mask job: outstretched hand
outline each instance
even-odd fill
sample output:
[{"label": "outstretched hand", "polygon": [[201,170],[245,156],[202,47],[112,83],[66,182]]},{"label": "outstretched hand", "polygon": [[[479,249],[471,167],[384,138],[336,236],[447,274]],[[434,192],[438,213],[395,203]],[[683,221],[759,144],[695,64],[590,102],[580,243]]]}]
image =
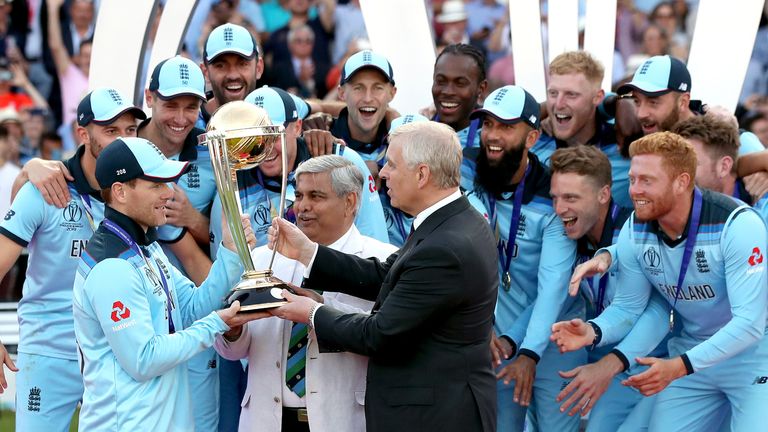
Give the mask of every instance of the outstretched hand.
[{"label": "outstretched hand", "polygon": [[610,253],[604,252],[596,255],[591,259],[579,265],[575,268],[571,279],[569,283],[569,295],[574,296],[578,294],[581,281],[584,278],[591,277],[595,275],[605,273],[611,265],[612,261]]},{"label": "outstretched hand", "polygon": [[594,340],[595,336],[594,329],[588,324],[580,319],[573,319],[569,321],[563,321],[553,324],[552,329],[552,334],[549,339],[556,343],[561,353],[574,351],[591,344]]}]

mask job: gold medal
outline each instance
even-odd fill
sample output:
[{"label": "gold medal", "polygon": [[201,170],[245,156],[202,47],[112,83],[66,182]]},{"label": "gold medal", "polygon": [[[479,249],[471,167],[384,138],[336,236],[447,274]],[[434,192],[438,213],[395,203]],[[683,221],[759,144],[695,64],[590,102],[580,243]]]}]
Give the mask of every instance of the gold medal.
[{"label": "gold medal", "polygon": [[504,273],[502,279],[502,284],[505,291],[509,291],[509,290],[511,286],[511,277],[508,271]]}]

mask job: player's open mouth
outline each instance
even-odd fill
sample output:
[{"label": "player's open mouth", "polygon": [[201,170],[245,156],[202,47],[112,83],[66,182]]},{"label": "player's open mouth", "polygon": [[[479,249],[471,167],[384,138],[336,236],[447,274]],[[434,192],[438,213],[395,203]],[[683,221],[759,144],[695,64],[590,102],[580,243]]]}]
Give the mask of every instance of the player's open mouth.
[{"label": "player's open mouth", "polygon": [[560,124],[564,124],[571,120],[573,116],[562,114],[555,114],[555,118],[557,123]]},{"label": "player's open mouth", "polygon": [[366,107],[362,107],[358,109],[359,113],[365,118],[371,118],[376,114],[377,110],[375,107],[371,107],[367,106]]},{"label": "player's open mouth", "polygon": [[578,218],[576,217],[562,217],[561,220],[562,220],[565,227],[570,227],[574,226],[577,221]]}]

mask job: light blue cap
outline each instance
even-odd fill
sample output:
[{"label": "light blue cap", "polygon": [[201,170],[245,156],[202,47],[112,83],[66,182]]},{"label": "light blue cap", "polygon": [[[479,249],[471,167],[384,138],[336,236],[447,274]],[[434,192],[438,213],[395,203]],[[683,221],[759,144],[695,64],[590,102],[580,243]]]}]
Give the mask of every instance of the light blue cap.
[{"label": "light blue cap", "polygon": [[191,60],[180,56],[175,56],[159,63],[155,68],[150,78],[149,90],[158,94],[160,98],[165,100],[184,95],[195,96],[206,102],[205,91],[205,80],[200,67]]},{"label": "light blue cap", "polygon": [[617,91],[618,94],[624,94],[634,91],[638,91],[650,97],[660,96],[672,91],[683,93],[691,91],[691,76],[685,64],[680,60],[665,54],[664,56],[654,56],[645,61],[635,72],[633,76],[632,81],[619,87]]},{"label": "light blue cap", "polygon": [[245,28],[236,24],[226,23],[215,28],[209,35],[206,42],[204,52],[204,57],[207,63],[212,62],[217,56],[228,53],[236,54],[246,58],[251,59],[258,56],[258,48],[250,32]]},{"label": "light blue cap", "polygon": [[345,63],[341,75],[340,84],[342,85],[349,81],[355,73],[364,68],[371,68],[379,71],[384,74],[388,81],[394,85],[393,71],[390,63],[385,57],[370,50],[363,50],[349,57]]},{"label": "light blue cap", "polygon": [[245,101],[260,107],[266,111],[273,124],[281,124],[285,125],[299,119],[299,113],[296,107],[294,100],[289,93],[279,88],[265,86],[255,90],[245,97]]},{"label": "light blue cap", "polygon": [[521,87],[512,85],[507,85],[494,91],[485,98],[482,108],[476,110],[469,116],[474,119],[489,114],[497,120],[506,124],[513,124],[522,121],[528,124],[535,129],[539,129],[540,119],[540,106],[533,96]]},{"label": "light blue cap", "polygon": [[128,99],[117,90],[113,88],[97,88],[85,96],[78,105],[77,114],[77,120],[79,125],[84,127],[92,122],[98,125],[106,125],[110,124],[123,114],[127,112],[133,113],[135,117],[142,120],[146,119],[145,113],[138,107],[130,103]]},{"label": "light blue cap", "polygon": [[419,114],[409,114],[398,117],[391,122],[390,127],[388,133],[390,134],[400,127],[406,124],[420,122],[429,121],[428,118]]}]

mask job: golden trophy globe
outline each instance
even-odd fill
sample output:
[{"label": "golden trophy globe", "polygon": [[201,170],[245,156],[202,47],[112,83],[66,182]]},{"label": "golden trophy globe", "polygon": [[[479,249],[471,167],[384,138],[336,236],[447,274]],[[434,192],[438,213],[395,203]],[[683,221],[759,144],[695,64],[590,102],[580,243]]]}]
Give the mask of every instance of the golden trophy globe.
[{"label": "golden trophy globe", "polygon": [[208,125],[206,133],[198,136],[198,143],[208,146],[218,192],[222,204],[223,216],[231,233],[237,252],[245,272],[225,300],[228,305],[239,299],[241,306],[240,313],[276,307],[287,302],[281,295],[283,289],[289,289],[288,284],[274,277],[271,269],[274,258],[274,250],[267,270],[255,270],[240,217],[242,208],[239,198],[237,175],[238,171],[255,168],[272,154],[275,145],[280,145],[282,149],[282,185],[279,206],[280,215],[285,211],[285,193],[287,182],[287,165],[285,143],[285,131],[283,125],[272,125],[267,113],[264,109],[243,101],[234,101],[223,105],[213,113]]}]

